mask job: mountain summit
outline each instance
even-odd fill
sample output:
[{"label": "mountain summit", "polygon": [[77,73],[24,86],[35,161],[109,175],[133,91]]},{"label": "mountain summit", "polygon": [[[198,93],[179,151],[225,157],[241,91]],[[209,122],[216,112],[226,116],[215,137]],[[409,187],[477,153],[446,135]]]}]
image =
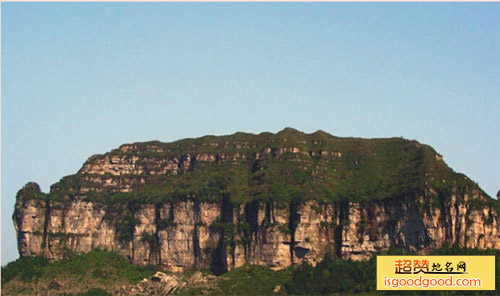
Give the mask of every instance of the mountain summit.
[{"label": "mountain summit", "polygon": [[111,250],[128,258],[136,264],[158,264],[173,271],[208,268],[218,274],[248,263],[280,269],[305,261],[316,264],[328,253],[357,260],[369,258],[372,254],[394,248],[423,253],[445,246],[457,245],[474,248],[500,248],[499,202],[489,197],[469,178],[453,171],[433,148],[415,141],[398,138],[379,139],[339,138],[322,131],[307,134],[288,127],[276,134],[262,133],[257,135],[239,132],[229,136],[209,136],[166,143],[156,141],[123,145],[105,154],[91,156],[76,174],[65,177],[52,186],[49,193],[42,193],[36,183],[28,183],[18,192],[14,215],[20,256],[41,255],[53,260],[64,259],[70,253],[86,253],[97,248]]}]

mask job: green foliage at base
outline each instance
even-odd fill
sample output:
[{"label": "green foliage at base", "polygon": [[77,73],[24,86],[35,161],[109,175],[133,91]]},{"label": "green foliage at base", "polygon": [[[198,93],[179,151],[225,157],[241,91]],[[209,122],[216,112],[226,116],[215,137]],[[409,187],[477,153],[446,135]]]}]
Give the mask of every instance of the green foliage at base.
[{"label": "green foliage at base", "polygon": [[41,257],[23,257],[8,264],[4,267],[1,268],[1,280],[2,286],[11,280],[16,277],[25,282],[31,281],[35,279],[39,278],[44,274],[45,267],[49,265],[49,261],[45,258]]},{"label": "green foliage at base", "polygon": [[120,280],[131,283],[137,282],[144,278],[149,277],[157,271],[159,267],[151,266],[137,266],[132,264],[125,258],[115,253],[102,250],[94,250],[86,254],[80,255],[73,255],[67,260],[49,263],[47,259],[40,257],[23,257],[2,267],[2,286],[16,278],[26,282],[33,281],[50,280],[56,278],[72,277],[84,279],[84,278],[95,279],[104,284]]},{"label": "green foliage at base", "polygon": [[[244,266],[234,269],[218,277],[216,281],[216,287],[208,292],[208,295],[281,295],[285,295],[286,293],[284,286],[290,279],[292,269],[290,268],[279,271],[274,271],[264,266],[252,265],[244,265]],[[202,294],[202,288],[191,288],[187,288],[179,291],[175,295],[182,296],[192,295],[193,296]],[[277,286],[281,286],[280,292],[276,293],[272,292]]]},{"label": "green foliage at base", "polygon": [[357,262],[349,260],[337,259],[332,256],[328,256],[315,267],[305,263],[303,264],[293,272],[292,279],[286,286],[288,292],[292,294],[301,295],[309,294],[320,295],[325,295],[335,292],[346,293],[355,293],[372,291],[376,289],[375,277],[376,271],[376,261],[374,257],[368,261],[363,261]]},{"label": "green foliage at base", "polygon": [[221,291],[220,295],[268,295],[273,294],[273,290],[277,285],[281,285],[284,292],[284,285],[289,279],[291,271],[290,269],[275,272],[266,267],[255,265],[246,265],[242,267],[231,271],[219,277],[219,287]]},{"label": "green foliage at base", "polygon": [[74,256],[67,260],[53,263],[47,272],[54,277],[60,274],[73,274],[78,275],[85,274],[89,274],[93,277],[105,280],[112,282],[114,278],[120,278],[125,279],[130,282],[137,282],[144,278],[152,275],[158,268],[154,266],[137,266],[132,264],[125,258],[113,252],[102,250],[94,250],[84,255]]},{"label": "green foliage at base", "polygon": [[[286,287],[288,293],[294,295],[329,295],[335,293],[345,294],[372,293],[375,295],[467,295],[491,295],[491,291],[396,291],[376,291],[376,256],[367,261],[354,262],[349,260],[335,258],[332,256],[328,256],[315,267],[305,263],[293,271],[291,278]],[[498,290],[500,286],[500,250],[482,250],[462,248],[455,246],[450,248],[441,248],[430,253],[430,255],[496,255],[496,289]],[[402,255],[412,255],[401,250],[392,250],[383,254]]]}]

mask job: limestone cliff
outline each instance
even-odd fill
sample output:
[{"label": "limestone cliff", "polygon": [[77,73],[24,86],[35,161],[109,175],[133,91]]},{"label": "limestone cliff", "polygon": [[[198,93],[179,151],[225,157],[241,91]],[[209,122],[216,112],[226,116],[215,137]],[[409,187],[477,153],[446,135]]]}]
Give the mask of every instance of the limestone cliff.
[{"label": "limestone cliff", "polygon": [[96,248],[112,250],[139,264],[160,264],[173,271],[206,268],[221,273],[247,263],[258,264],[280,269],[305,260],[314,264],[322,259],[328,251],[345,258],[364,259],[374,253],[394,248],[423,253],[436,248],[456,244],[473,248],[500,248],[499,202],[489,197],[473,182],[463,175],[453,172],[431,147],[403,139],[366,139],[338,138],[320,131],[312,134],[305,134],[292,129],[286,129],[276,134],[265,133],[258,135],[240,133],[219,137],[211,136],[168,143],[155,142],[127,144],[106,154],[91,156],[77,174],[66,177],[51,187],[50,193],[43,194],[36,183],[28,183],[18,193],[13,217],[21,256],[42,255],[54,260],[64,259],[70,252],[84,253]]}]

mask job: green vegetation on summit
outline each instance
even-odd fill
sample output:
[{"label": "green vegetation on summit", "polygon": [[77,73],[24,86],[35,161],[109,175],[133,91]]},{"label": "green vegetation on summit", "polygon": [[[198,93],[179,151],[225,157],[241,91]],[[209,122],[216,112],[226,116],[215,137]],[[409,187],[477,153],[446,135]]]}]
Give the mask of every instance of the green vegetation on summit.
[{"label": "green vegetation on summit", "polygon": [[[88,159],[87,165],[94,163],[100,159],[118,157],[129,161],[134,158],[134,164],[145,166],[141,173],[128,173],[112,174],[108,172],[97,175],[82,169],[78,174],[66,177],[52,186],[48,199],[59,200],[72,195],[84,196],[90,200],[96,199],[109,204],[125,201],[152,203],[163,203],[188,198],[197,198],[204,201],[217,201],[226,196],[234,204],[256,200],[288,203],[293,200],[317,200],[321,202],[329,202],[342,200],[357,201],[378,200],[423,192],[432,187],[437,195],[441,192],[449,194],[451,190],[465,191],[478,186],[462,174],[456,173],[446,165],[441,156],[429,146],[401,138],[377,139],[343,138],[335,137],[321,131],[310,134],[305,134],[289,127],[276,134],[262,133],[258,135],[239,133],[227,136],[207,136],[195,139],[187,139],[169,143],[151,142],[127,144],[104,155],[95,155]],[[156,164],[177,158],[181,165],[177,170],[168,170]],[[112,184],[130,184],[131,192],[123,192],[118,185],[103,184],[102,179],[113,180]],[[199,159],[206,154],[211,160]],[[157,173],[163,168],[166,173]],[[80,188],[88,188],[83,193]]]}]

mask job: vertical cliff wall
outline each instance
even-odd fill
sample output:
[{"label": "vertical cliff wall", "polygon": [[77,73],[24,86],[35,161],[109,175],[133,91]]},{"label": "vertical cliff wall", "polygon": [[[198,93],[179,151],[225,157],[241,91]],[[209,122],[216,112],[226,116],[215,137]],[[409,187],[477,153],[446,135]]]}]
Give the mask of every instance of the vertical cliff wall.
[{"label": "vertical cliff wall", "polygon": [[427,197],[422,196],[363,203],[350,202],[326,204],[309,201],[294,208],[280,208],[274,203],[264,203],[254,202],[232,207],[224,222],[223,203],[209,203],[190,200],[157,205],[145,203],[110,214],[100,204],[76,199],[66,203],[54,202],[44,203],[35,199],[17,203],[14,219],[17,232],[20,252],[23,256],[40,255],[57,260],[65,258],[68,252],[85,253],[95,248],[114,250],[138,264],[160,264],[174,271],[205,268],[223,272],[246,263],[257,264],[279,269],[304,261],[314,264],[321,260],[327,252],[335,252],[342,257],[359,260],[368,258],[371,254],[395,248],[424,253],[436,248],[457,244],[471,248],[487,248],[500,249],[499,219],[493,208],[475,208],[474,203],[484,199],[479,192],[473,192],[460,196],[453,195],[445,203],[446,209],[431,206],[433,202]]}]

